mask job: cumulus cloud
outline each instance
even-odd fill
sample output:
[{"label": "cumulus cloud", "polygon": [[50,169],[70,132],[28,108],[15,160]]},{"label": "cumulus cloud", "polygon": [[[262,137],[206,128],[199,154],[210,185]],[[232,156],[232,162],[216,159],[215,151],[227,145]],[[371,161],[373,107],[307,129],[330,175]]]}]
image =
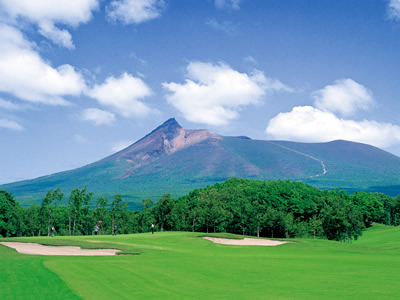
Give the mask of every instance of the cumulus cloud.
[{"label": "cumulus cloud", "polygon": [[86,87],[85,83],[81,75],[71,66],[66,64],[55,68],[41,58],[38,53],[34,50],[35,46],[24,38],[23,34],[17,29],[8,25],[0,24],[0,91],[8,93],[24,100],[36,103],[55,105],[66,105],[70,103],[62,97],[71,95],[76,96],[80,94]]},{"label": "cumulus cloud", "polygon": [[263,73],[259,71],[255,71],[251,74],[241,73],[233,69],[229,66],[223,63],[216,64],[200,62],[190,62],[186,68],[186,78],[185,83],[163,83],[163,87],[170,93],[166,96],[168,102],[184,115],[183,116],[189,121],[212,125],[226,125],[232,120],[238,117],[238,113],[242,107],[253,104],[257,104],[261,102],[261,98],[269,91],[290,90],[278,80],[266,78]]},{"label": "cumulus cloud", "polygon": [[324,88],[313,93],[312,95],[315,100],[315,106],[321,110],[335,113],[339,113],[343,116],[349,116],[354,115],[355,112],[359,110],[368,110],[374,103],[372,92],[360,84],[351,79],[342,79],[340,80],[336,80],[334,84],[325,86]]},{"label": "cumulus cloud", "polygon": [[302,106],[298,107],[294,107],[291,112],[281,113],[271,119],[266,129],[266,133],[274,139],[309,142],[324,142],[341,139],[370,144],[379,147],[385,148],[400,142],[400,126],[395,125],[388,123],[382,123],[368,120],[360,121],[348,120],[339,118],[332,113],[327,111],[322,111],[316,108],[309,106]]},{"label": "cumulus cloud", "polygon": [[2,8],[14,22],[16,24],[19,18],[33,23],[37,25],[40,33],[57,44],[70,49],[74,48],[71,35],[66,29],[61,30],[54,25],[59,24],[75,27],[82,23],[86,23],[91,19],[93,10],[97,9],[99,0],[17,0],[1,0],[0,5]]},{"label": "cumulus cloud", "polygon": [[24,129],[21,125],[14,121],[11,121],[7,119],[0,119],[0,128],[3,128],[11,130],[20,131],[24,130]]},{"label": "cumulus cloud", "polygon": [[390,0],[388,4],[388,16],[389,18],[397,21],[400,20],[400,0]]},{"label": "cumulus cloud", "polygon": [[110,124],[115,121],[115,116],[113,113],[96,108],[87,108],[89,109],[85,109],[82,113],[82,120],[87,121],[93,122],[96,125],[106,125]]},{"label": "cumulus cloud", "polygon": [[147,115],[152,112],[151,108],[139,100],[152,95],[152,91],[151,90],[142,79],[133,76],[125,72],[119,79],[112,76],[106,79],[104,83],[100,85],[95,85],[88,93],[89,96],[97,100],[101,104],[112,109],[112,110],[125,117],[142,117]]},{"label": "cumulus cloud", "polygon": [[239,10],[240,8],[240,6],[239,5],[242,0],[215,0],[214,2],[215,6],[217,9],[226,10]]},{"label": "cumulus cloud", "polygon": [[119,21],[125,24],[137,24],[141,23],[160,17],[163,10],[165,9],[166,5],[164,0],[114,0],[106,7],[107,15],[108,19],[112,21]]}]

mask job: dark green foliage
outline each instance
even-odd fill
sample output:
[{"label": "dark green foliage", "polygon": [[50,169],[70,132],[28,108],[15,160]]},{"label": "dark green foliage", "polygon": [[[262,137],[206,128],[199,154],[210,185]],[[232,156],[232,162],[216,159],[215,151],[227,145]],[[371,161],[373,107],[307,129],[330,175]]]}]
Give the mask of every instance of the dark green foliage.
[{"label": "dark green foliage", "polygon": [[[116,194],[108,207],[108,199],[100,196],[95,202],[85,186],[82,190],[74,189],[70,195],[68,207],[57,206],[63,195],[59,189],[49,191],[43,200],[41,208],[33,203],[29,208],[24,209],[14,202],[12,195],[6,192],[0,193],[3,203],[12,203],[3,214],[8,222],[2,224],[6,236],[39,235],[48,234],[49,225],[55,226],[58,235],[92,235],[95,224],[99,226],[99,234],[117,234],[150,232],[152,222],[158,231],[183,231],[222,232],[280,238],[309,237],[351,242],[359,237],[364,229],[375,222],[391,225],[400,225],[400,195],[394,198],[380,193],[357,192],[350,195],[346,191],[338,189],[327,191],[303,183],[286,180],[266,181],[232,178],[222,183],[218,183],[208,187],[194,190],[182,197],[174,198],[169,194],[164,194],[155,204],[152,199],[143,199],[141,211],[130,211],[121,194]],[[113,231],[116,224],[118,231]]]},{"label": "dark green foliage", "polygon": [[2,190],[0,190],[0,236],[8,236],[8,232],[9,230],[8,225],[7,227],[9,221],[11,218],[12,211],[14,206],[15,206],[15,202],[14,198],[11,194],[6,191]]}]

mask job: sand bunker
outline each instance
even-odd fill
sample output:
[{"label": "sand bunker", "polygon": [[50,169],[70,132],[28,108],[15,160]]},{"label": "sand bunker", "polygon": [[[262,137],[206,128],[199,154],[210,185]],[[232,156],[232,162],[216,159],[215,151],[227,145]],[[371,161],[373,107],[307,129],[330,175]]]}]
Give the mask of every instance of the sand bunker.
[{"label": "sand bunker", "polygon": [[275,246],[287,243],[289,242],[277,241],[275,240],[259,239],[252,238],[236,239],[218,238],[210,237],[202,237],[215,243],[231,245],[242,245],[263,246]]},{"label": "sand bunker", "polygon": [[23,254],[40,255],[52,255],[75,256],[103,256],[116,255],[117,252],[120,252],[120,250],[112,249],[83,249],[79,247],[73,246],[47,246],[35,243],[6,242],[0,242],[0,244],[16,249],[16,251]]}]

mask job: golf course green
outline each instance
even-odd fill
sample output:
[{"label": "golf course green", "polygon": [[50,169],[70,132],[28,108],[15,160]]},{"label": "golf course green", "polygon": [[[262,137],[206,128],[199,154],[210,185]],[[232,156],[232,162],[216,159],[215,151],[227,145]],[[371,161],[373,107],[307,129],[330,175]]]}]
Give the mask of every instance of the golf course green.
[{"label": "golf course green", "polygon": [[4,238],[0,241],[35,242],[50,245],[78,245],[84,248],[110,248],[123,250],[118,256],[46,256],[21,254],[10,248],[0,244],[0,299],[394,299],[400,296],[400,228],[379,225],[375,225],[365,231],[358,241],[352,244],[325,240],[297,239],[289,243],[277,246],[236,246],[215,244],[199,237],[204,236],[214,236],[236,238],[243,237],[229,234],[203,234],[187,232],[162,232],[113,236],[84,236],[68,237]]}]

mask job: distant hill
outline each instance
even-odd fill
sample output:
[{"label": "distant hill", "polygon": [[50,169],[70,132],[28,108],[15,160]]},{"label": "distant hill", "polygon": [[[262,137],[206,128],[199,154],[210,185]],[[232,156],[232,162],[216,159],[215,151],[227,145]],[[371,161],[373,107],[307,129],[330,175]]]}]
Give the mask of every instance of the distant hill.
[{"label": "distant hill", "polygon": [[143,199],[148,198],[156,200],[165,193],[170,193],[174,196],[180,196],[195,188],[202,187],[234,177],[267,180],[285,179],[302,181],[323,189],[340,188],[350,191],[360,190],[371,191],[379,191],[394,196],[400,193],[400,158],[373,146],[340,140],[326,143],[303,143],[280,141],[253,140],[247,137],[234,137],[222,136],[206,130],[189,130],[182,128],[174,119],[170,119],[149,134],[125,149],[101,160],[77,169],[58,173],[34,179],[3,185],[0,188],[13,193],[21,204],[26,205],[33,201],[40,201],[47,191],[59,187],[67,195],[74,188],[81,188],[86,185],[89,191],[108,197],[119,193],[123,195],[124,200],[130,202],[130,207],[137,207]]}]

